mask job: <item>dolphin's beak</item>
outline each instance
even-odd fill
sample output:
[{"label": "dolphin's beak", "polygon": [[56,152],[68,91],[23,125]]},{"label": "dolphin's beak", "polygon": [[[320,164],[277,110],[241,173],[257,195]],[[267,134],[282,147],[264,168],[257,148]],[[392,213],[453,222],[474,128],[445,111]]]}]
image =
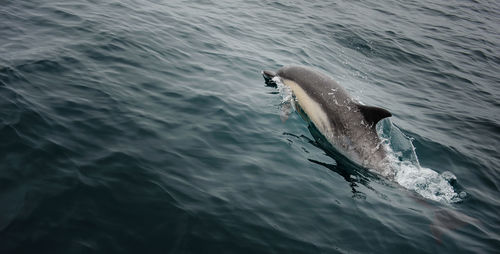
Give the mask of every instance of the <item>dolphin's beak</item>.
[{"label": "dolphin's beak", "polygon": [[271,71],[263,70],[261,73],[265,81],[267,87],[268,86],[273,87],[277,87],[277,84],[272,80],[276,75],[277,74]]}]

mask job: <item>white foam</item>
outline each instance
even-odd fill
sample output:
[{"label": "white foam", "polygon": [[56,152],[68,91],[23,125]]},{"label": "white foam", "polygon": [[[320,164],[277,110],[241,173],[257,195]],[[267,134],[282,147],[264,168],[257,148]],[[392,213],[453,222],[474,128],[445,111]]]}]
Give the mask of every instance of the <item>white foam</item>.
[{"label": "white foam", "polygon": [[391,166],[394,171],[394,181],[408,189],[416,192],[425,198],[441,202],[452,203],[461,201],[461,199],[450,183],[450,179],[457,179],[451,172],[445,172],[441,174],[429,168],[421,167],[412,163],[409,161],[400,161],[389,151],[389,157],[393,157],[391,160]]},{"label": "white foam", "polygon": [[275,82],[277,86],[277,88],[282,99],[281,102],[281,104],[291,103],[293,100],[293,94],[291,88],[283,84],[282,80],[278,77],[273,77],[273,82]]},{"label": "white foam", "polygon": [[406,188],[416,192],[425,198],[444,203],[453,203],[461,201],[466,194],[465,192],[458,194],[450,183],[457,180],[456,176],[452,172],[446,171],[440,174],[434,170],[429,168],[421,167],[415,152],[415,147],[413,146],[412,139],[403,134],[401,131],[388,120],[383,125],[379,130],[379,134],[384,138],[384,145],[387,152],[388,150],[388,157],[391,169],[394,173],[394,181]]}]

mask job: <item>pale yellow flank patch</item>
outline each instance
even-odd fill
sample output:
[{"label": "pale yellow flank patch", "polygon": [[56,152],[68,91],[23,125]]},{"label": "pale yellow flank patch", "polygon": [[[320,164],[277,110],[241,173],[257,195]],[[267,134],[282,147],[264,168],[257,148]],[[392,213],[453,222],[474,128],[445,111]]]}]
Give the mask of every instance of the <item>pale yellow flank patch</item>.
[{"label": "pale yellow flank patch", "polygon": [[327,137],[332,133],[329,123],[329,119],[325,112],[319,104],[315,101],[295,82],[291,80],[283,79],[283,83],[287,86],[290,87],[298,103],[310,119],[323,135]]}]

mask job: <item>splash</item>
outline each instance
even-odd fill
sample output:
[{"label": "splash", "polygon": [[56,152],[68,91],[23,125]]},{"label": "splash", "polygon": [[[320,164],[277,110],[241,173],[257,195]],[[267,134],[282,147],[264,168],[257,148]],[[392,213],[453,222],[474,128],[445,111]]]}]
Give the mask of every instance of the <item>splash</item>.
[{"label": "splash", "polygon": [[384,141],[384,145],[388,153],[391,168],[394,172],[394,181],[406,188],[416,192],[425,198],[436,201],[446,203],[453,203],[460,202],[466,196],[465,192],[457,193],[451,183],[456,181],[456,176],[447,170],[441,174],[429,168],[421,167],[416,154],[411,138],[406,136],[403,132],[388,119],[385,119],[378,125],[377,130],[379,134]]},{"label": "splash", "polygon": [[281,97],[280,108],[280,119],[284,122],[288,119],[289,115],[294,111],[296,111],[295,104],[295,99],[291,90],[288,86],[284,85],[280,78],[279,77],[275,77],[271,80],[273,80],[277,86],[277,88]]},{"label": "splash", "polygon": [[293,98],[293,94],[291,90],[288,86],[284,85],[280,78],[278,77],[273,77],[272,80],[277,86],[277,88],[281,97],[281,104],[287,103],[291,103],[294,99]]}]

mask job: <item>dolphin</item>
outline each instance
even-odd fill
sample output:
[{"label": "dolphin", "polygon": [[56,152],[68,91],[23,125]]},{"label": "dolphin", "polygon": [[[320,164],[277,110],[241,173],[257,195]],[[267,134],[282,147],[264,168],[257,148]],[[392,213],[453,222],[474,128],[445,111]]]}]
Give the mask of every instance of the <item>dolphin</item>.
[{"label": "dolphin", "polygon": [[393,178],[393,171],[388,167],[389,163],[387,153],[376,131],[375,126],[381,119],[392,116],[390,112],[382,108],[362,105],[351,98],[347,91],[329,76],[310,68],[301,66],[286,66],[279,69],[276,73],[271,71],[261,71],[267,85],[277,87],[278,80],[291,90],[294,97],[295,106],[299,115],[307,121],[313,124],[333,147],[344,156],[361,166],[372,170],[386,177]]}]

